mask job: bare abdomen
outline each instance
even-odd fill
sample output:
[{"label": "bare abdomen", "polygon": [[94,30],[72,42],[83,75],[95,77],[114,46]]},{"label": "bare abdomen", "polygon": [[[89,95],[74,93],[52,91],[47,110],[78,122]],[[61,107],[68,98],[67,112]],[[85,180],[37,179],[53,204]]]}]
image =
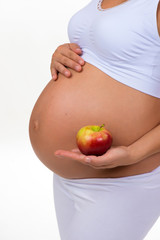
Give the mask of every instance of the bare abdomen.
[{"label": "bare abdomen", "polygon": [[[87,125],[100,125],[104,123],[106,128],[112,133],[114,146],[122,145],[127,146],[135,141],[158,124],[160,119],[159,109],[160,105],[160,101],[156,98],[150,96],[127,86],[111,78],[90,64],[86,63],[81,73],[77,73],[72,70],[72,77],[68,79],[60,74],[57,81],[50,81],[42,92],[35,105],[31,116],[29,130],[31,143],[35,152],[40,160],[51,170],[64,177],[71,178],[96,177],[96,176],[103,177],[107,175],[111,177],[111,171],[107,170],[97,170],[69,159],[67,158],[58,158],[54,156],[54,152],[58,149],[63,149],[70,150],[76,147],[76,134],[81,127]],[[120,171],[124,171],[122,167]]]}]

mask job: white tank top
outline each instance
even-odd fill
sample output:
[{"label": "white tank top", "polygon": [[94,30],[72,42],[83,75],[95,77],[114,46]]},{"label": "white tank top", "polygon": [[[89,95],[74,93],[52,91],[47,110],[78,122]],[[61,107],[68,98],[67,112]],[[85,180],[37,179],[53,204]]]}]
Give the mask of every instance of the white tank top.
[{"label": "white tank top", "polygon": [[120,5],[103,10],[101,6],[102,0],[92,0],[89,4],[72,16],[68,25],[68,34],[70,42],[79,44],[83,52],[81,57],[87,62],[98,68],[111,77],[120,82],[140,91],[158,98],[160,98],[160,38],[157,25],[157,9],[159,0],[128,0],[120,4]]}]

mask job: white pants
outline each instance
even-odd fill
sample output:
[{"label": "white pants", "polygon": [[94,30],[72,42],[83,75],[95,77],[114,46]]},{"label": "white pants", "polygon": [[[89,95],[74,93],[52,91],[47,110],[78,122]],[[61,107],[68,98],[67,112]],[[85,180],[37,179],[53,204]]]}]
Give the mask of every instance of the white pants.
[{"label": "white pants", "polygon": [[61,240],[143,240],[160,215],[160,165],[158,168],[148,173],[125,177],[117,178],[98,178],[76,179],[68,179],[60,177],[54,173],[54,177],[53,181],[54,187],[54,200],[57,219]]}]

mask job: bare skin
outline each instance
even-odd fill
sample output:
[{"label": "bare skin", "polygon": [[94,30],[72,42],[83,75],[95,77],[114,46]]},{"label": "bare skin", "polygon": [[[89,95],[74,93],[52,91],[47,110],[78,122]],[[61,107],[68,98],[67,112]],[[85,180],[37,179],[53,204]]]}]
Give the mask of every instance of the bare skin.
[{"label": "bare skin", "polygon": [[[59,158],[54,155],[54,152],[59,149],[64,149],[68,150],[76,148],[75,137],[77,132],[82,126],[95,124],[100,125],[104,122],[107,129],[112,133],[113,139],[113,147],[124,146],[128,146],[155,127],[160,123],[160,99],[148,95],[127,86],[113,79],[89,63],[82,64],[81,71],[76,71],[68,66],[67,70],[71,73],[69,78],[64,76],[65,68],[62,62],[56,70],[54,63],[51,68],[55,75],[59,72],[58,77],[58,81],[50,81],[39,97],[35,105],[31,116],[29,129],[31,142],[34,150],[39,158],[49,169],[66,178],[83,178],[106,177],[121,177],[139,174],[151,171],[160,165],[160,154],[155,154],[139,162],[113,168],[103,169],[97,169],[69,158]],[[65,60],[65,66],[67,66],[67,58],[70,59],[70,54]],[[69,63],[71,63],[74,69],[75,60]],[[107,8],[104,4],[102,8]],[[158,27],[160,33],[160,23]],[[67,51],[72,50],[67,47]],[[62,69],[63,74],[59,73]],[[74,54],[77,51],[73,50]],[[55,60],[53,56],[52,61]],[[76,54],[75,56],[81,57]]]}]

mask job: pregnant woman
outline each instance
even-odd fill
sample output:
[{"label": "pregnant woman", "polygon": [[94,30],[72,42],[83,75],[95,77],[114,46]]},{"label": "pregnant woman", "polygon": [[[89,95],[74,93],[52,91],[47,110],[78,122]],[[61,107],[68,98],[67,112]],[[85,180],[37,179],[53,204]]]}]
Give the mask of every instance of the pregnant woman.
[{"label": "pregnant woman", "polygon": [[[44,165],[54,172],[54,196],[56,213],[61,240],[142,240],[146,235],[160,215],[160,7],[159,0],[91,0],[88,5],[76,13],[69,22],[68,31],[70,43],[59,46],[53,55],[52,59],[51,70],[53,77],[56,81],[51,80],[40,95],[33,109],[30,120],[29,129],[31,143],[35,152]],[[103,125],[111,132],[113,139],[112,147],[102,156],[86,156],[80,153],[76,145],[76,134],[81,127],[88,125]]]}]

